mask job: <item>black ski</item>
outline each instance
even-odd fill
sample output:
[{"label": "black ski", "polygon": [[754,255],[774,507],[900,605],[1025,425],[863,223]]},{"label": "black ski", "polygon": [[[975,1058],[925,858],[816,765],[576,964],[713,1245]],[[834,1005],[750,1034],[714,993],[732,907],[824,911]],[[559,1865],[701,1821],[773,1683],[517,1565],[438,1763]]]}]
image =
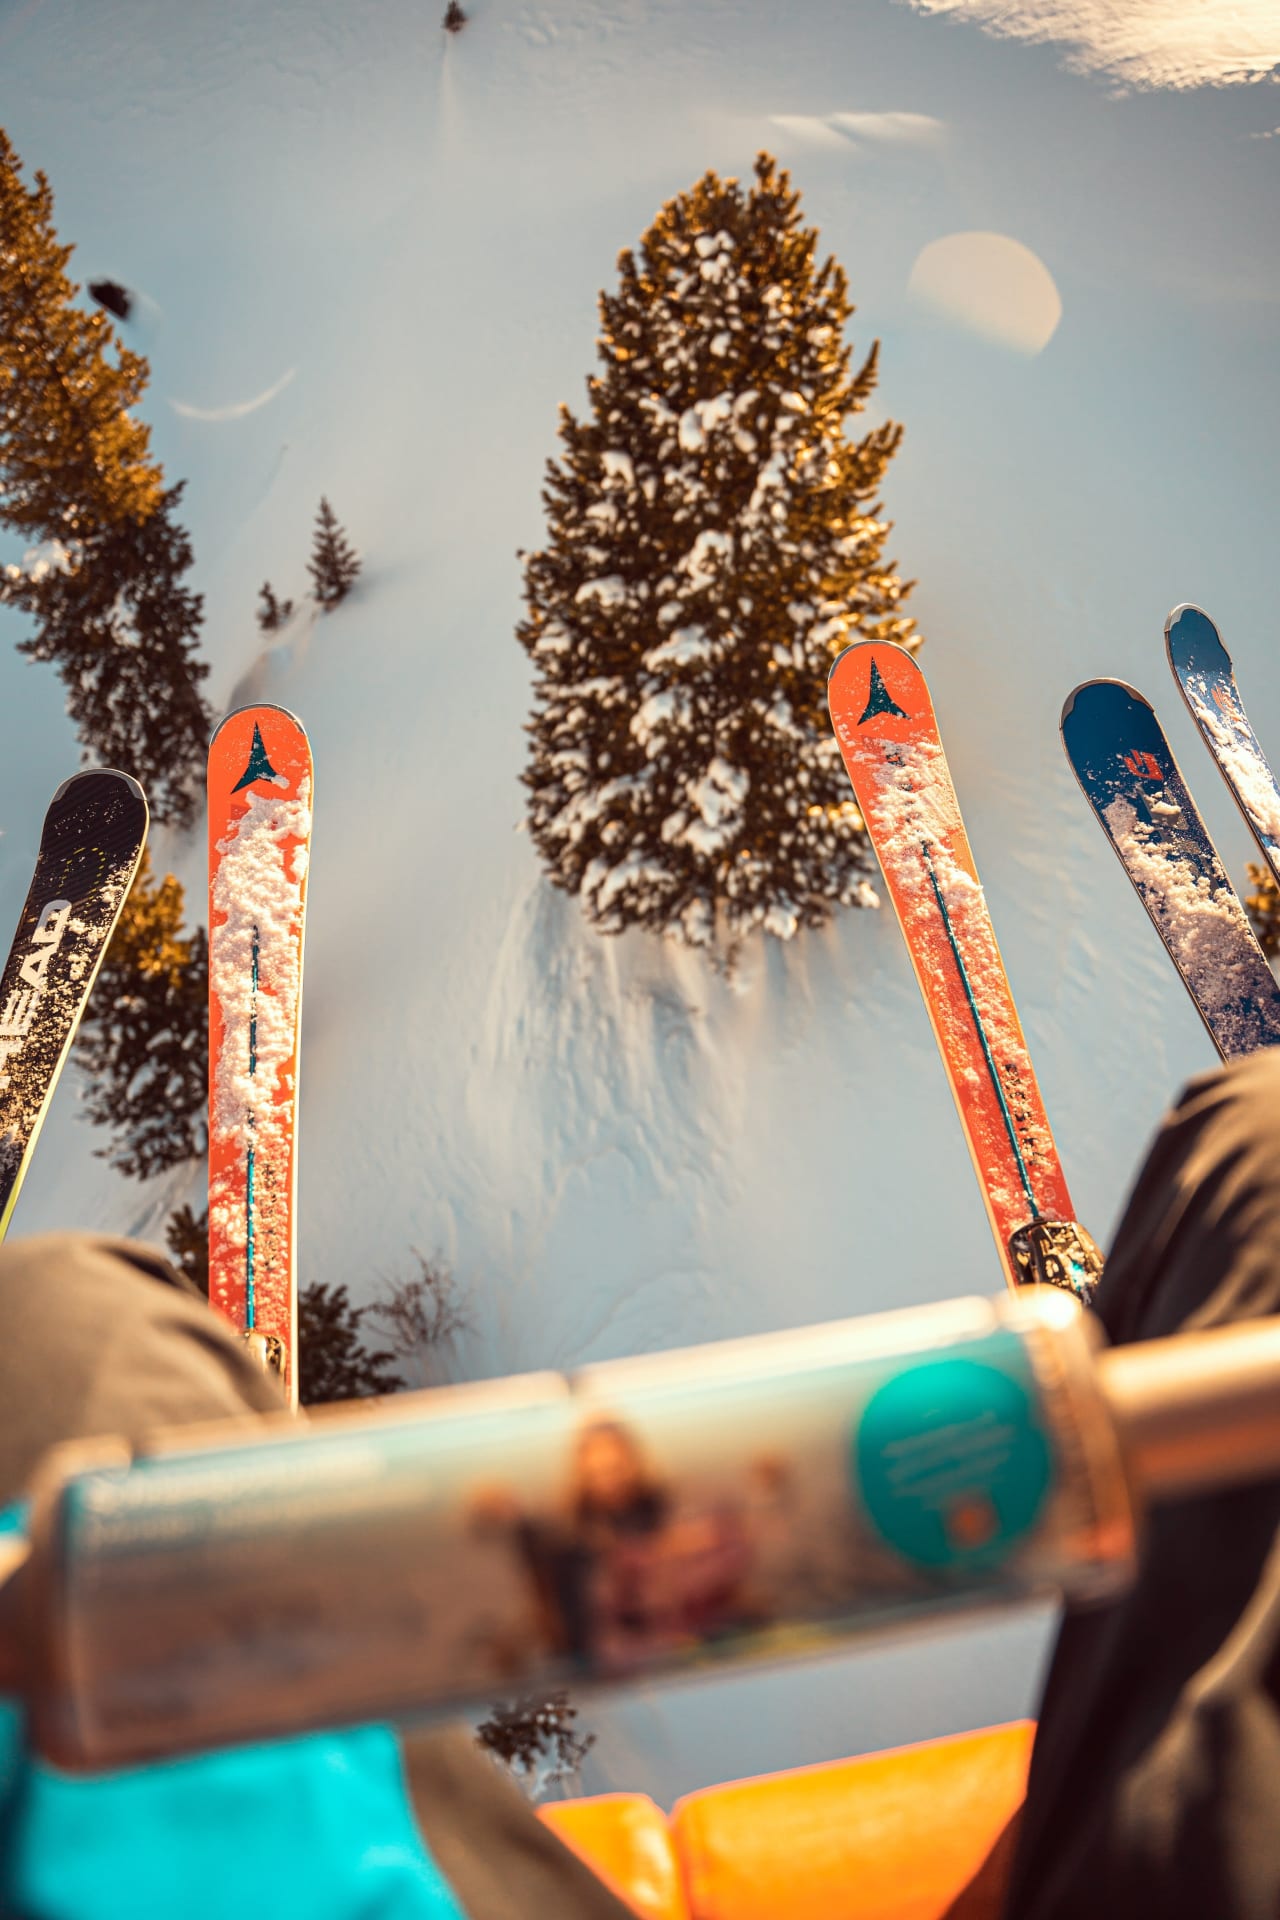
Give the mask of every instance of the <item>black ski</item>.
[{"label": "black ski", "polygon": [[130,776],[104,769],[75,775],[57,789],[46,815],[32,881],[0,984],[0,1239],[6,1232],[36,1141],[109,941],[137,871],[149,826],[144,790]]}]

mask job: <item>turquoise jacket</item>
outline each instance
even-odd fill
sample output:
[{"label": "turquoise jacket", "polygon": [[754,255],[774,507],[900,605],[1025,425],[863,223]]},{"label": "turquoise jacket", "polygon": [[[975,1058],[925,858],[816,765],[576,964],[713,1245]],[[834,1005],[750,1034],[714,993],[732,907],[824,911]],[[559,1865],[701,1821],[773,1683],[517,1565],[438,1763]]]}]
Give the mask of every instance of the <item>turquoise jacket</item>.
[{"label": "turquoise jacket", "polygon": [[[0,1914],[8,1920],[243,1920],[258,1914],[273,1920],[465,1920],[460,1907],[425,1849],[408,1804],[397,1740],[389,1727],[374,1726],[222,1751],[105,1775],[73,1778],[36,1761],[26,1749],[21,1710],[0,1700]],[[21,1530],[21,1510],[0,1512],[0,1532]]]}]

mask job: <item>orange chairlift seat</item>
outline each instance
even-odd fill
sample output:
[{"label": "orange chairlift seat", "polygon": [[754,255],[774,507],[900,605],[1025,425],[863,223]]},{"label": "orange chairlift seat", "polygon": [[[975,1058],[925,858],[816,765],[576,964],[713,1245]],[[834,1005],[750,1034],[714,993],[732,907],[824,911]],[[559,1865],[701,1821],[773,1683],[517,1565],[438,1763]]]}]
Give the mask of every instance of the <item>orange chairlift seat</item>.
[{"label": "orange chairlift seat", "polygon": [[651,1799],[641,1794],[616,1793],[543,1807],[542,1818],[645,1920],[997,1920],[1007,1870],[1011,1822],[1023,1799],[1034,1725],[1023,1721],[856,1758],[713,1787],[683,1797],[667,1819]]}]

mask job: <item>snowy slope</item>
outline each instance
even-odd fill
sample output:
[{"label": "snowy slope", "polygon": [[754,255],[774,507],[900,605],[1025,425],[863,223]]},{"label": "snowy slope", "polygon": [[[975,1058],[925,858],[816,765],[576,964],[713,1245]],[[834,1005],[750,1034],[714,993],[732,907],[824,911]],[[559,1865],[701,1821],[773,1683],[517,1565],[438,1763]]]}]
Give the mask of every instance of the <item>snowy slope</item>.
[{"label": "snowy slope", "polygon": [[[1259,737],[1280,744],[1280,673],[1268,644],[1270,514],[1280,407],[1272,377],[1280,272],[1262,244],[1280,151],[1270,90],[1115,95],[1102,78],[1065,74],[1053,46],[1023,46],[883,0],[766,7],[761,0],[477,0],[463,35],[440,34],[441,0],[338,1],[38,2],[0,9],[0,118],[29,165],[48,170],[80,278],[109,273],[145,295],[131,339],[152,361],[147,417],[195,538],[215,703],[276,699],[306,719],[318,767],[303,1031],[302,1269],[368,1294],[419,1245],[451,1261],[476,1324],[457,1361],[471,1375],[622,1354],[1000,1285],[984,1217],[896,928],[886,915],[847,913],[827,935],[750,945],[733,980],[640,936],[602,942],[543,880],[519,821],[529,669],[511,634],[520,610],[517,548],[540,540],[539,488],[560,399],[578,406],[592,358],[596,294],[663,200],[710,166],[743,174],[762,144],[781,154],[851,282],[857,346],[882,336],[882,407],[908,427],[885,492],[953,768],[1079,1211],[1099,1235],[1113,1222],[1136,1150],[1178,1079],[1211,1064],[1206,1042],[1071,782],[1055,738],[1061,698],[1090,673],[1120,672],[1149,690],[1236,873],[1244,837],[1165,677],[1160,628],[1170,605],[1198,599],[1222,624]],[[602,1740],[586,1778],[657,1792],[975,1724],[1027,1706],[1043,1627],[1025,1620],[801,1670],[591,1707]],[[910,299],[912,262],[936,238],[976,231],[1010,235],[1044,261],[1062,298],[1062,324],[1038,357],[984,339]],[[75,757],[52,678],[0,647],[7,750],[0,768],[0,914],[16,918],[40,811]],[[51,1122],[17,1222],[154,1229],[177,1195],[128,1187],[101,1166],[68,1092]],[[252,618],[260,582],[297,596],[321,491],[366,555],[356,594],[321,622],[304,613],[266,650]],[[199,839],[157,849],[200,895]]]}]

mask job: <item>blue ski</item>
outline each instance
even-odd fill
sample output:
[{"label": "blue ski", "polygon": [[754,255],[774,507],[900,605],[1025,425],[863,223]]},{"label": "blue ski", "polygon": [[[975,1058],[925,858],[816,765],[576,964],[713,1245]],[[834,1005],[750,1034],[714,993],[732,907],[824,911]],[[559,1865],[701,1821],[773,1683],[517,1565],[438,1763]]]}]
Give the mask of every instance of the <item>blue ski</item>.
[{"label": "blue ski", "polygon": [[1168,659],[1187,706],[1274,875],[1280,880],[1280,789],[1246,715],[1235,680],[1231,658],[1213,621],[1198,607],[1188,604],[1177,607],[1166,622],[1165,633]]},{"label": "blue ski", "polygon": [[1067,698],[1060,724],[1065,751],[1083,791],[1148,912],[1221,1057],[1228,1060],[1280,1042],[1280,990],[1179,771],[1158,720],[1146,698],[1121,681],[1103,679],[1084,683]]}]

